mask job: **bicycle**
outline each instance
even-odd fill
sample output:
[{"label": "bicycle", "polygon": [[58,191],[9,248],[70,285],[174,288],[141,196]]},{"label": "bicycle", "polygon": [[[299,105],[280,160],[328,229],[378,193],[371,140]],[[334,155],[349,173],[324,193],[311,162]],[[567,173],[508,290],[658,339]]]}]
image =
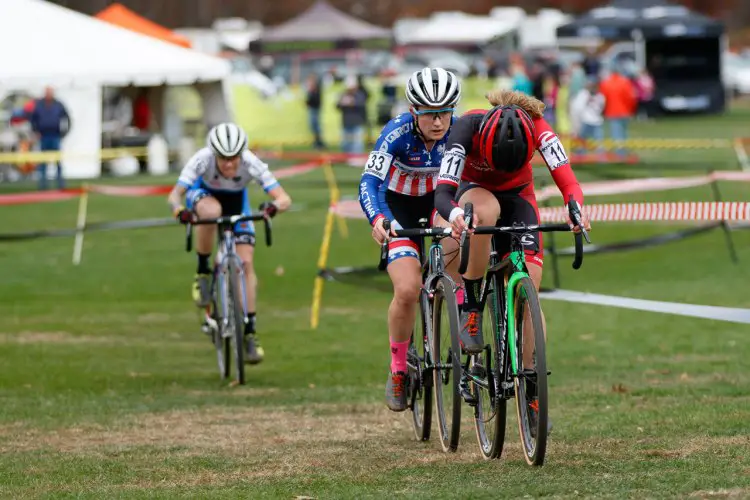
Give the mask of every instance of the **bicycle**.
[{"label": "bicycle", "polygon": [[248,221],[263,221],[265,226],[266,246],[272,246],[270,218],[265,214],[223,216],[217,218],[196,220],[186,224],[186,251],[190,252],[192,248],[192,225],[215,224],[219,227],[218,236],[219,244],[211,281],[211,303],[205,309],[203,331],[210,336],[216,350],[219,369],[222,380],[228,378],[231,370],[231,350],[234,354],[237,384],[245,384],[244,347],[244,319],[247,315],[245,280],[242,261],[236,253],[234,228],[237,223]]},{"label": "bicycle", "polygon": [[[528,273],[522,239],[525,234],[532,232],[572,231],[568,224],[516,224],[506,227],[487,226],[474,228],[474,234],[493,234],[490,257],[481,288],[481,298],[485,308],[483,317],[490,320],[491,341],[480,354],[467,355],[461,370],[460,392],[463,400],[473,408],[476,433],[481,453],[485,459],[500,458],[505,440],[506,414],[506,401],[515,397],[520,437],[528,465],[542,465],[545,457],[548,433],[548,396],[547,377],[552,373],[547,371],[545,337],[538,294]],[[524,365],[524,322],[528,316],[531,320],[534,334],[533,368]],[[512,237],[509,256],[501,260],[496,249],[496,235],[507,232]],[[575,257],[572,267],[579,270],[583,257],[583,237],[590,243],[589,235],[583,230],[575,236]],[[464,275],[468,262],[470,241],[465,232],[461,236],[459,273]],[[574,223],[582,228],[581,215],[573,200],[568,203],[569,212]],[[467,227],[471,227],[473,207],[469,202],[464,209]]]},{"label": "bicycle", "polygon": [[[460,363],[458,337],[451,332],[458,331],[459,320],[455,294],[457,286],[444,269],[442,246],[440,240],[451,235],[451,228],[426,228],[427,219],[420,219],[421,228],[395,230],[396,237],[419,237],[423,239],[431,236],[431,244],[428,252],[423,252],[422,259],[423,278],[419,298],[419,306],[407,356],[409,375],[407,379],[407,396],[417,440],[428,441],[431,433],[433,388],[439,388],[435,393],[435,408],[438,418],[438,428],[444,452],[457,450],[460,426],[461,400],[459,394]],[[388,252],[388,240],[382,244],[379,267],[381,271],[386,269]],[[447,339],[441,340],[440,331],[443,318],[449,323]],[[383,226],[386,231],[390,231],[390,222],[386,219]],[[446,405],[447,395],[452,400]],[[448,347],[442,354],[441,347]]]}]

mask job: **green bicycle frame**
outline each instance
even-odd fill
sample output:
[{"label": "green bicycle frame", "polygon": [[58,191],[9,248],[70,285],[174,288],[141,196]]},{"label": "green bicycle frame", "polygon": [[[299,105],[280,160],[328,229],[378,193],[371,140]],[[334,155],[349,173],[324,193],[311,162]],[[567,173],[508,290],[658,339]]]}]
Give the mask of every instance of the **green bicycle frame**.
[{"label": "green bicycle frame", "polygon": [[516,346],[514,290],[516,284],[525,277],[529,277],[525,263],[525,257],[523,251],[513,251],[509,257],[513,270],[506,286],[507,316],[508,341],[511,348],[509,349],[510,353],[512,369],[514,375],[518,373],[518,363],[515,346]]}]

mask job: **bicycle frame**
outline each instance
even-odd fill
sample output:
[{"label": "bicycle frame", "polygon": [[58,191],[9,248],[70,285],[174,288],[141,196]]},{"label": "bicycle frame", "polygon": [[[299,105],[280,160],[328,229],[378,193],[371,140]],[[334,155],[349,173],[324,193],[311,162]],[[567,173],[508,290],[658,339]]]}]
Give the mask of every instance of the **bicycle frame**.
[{"label": "bicycle frame", "polygon": [[192,247],[192,225],[213,224],[218,225],[219,233],[219,248],[217,253],[221,253],[221,257],[214,267],[214,282],[211,287],[217,286],[220,294],[222,326],[226,327],[230,313],[227,308],[227,280],[230,260],[234,263],[238,273],[241,292],[243,315],[247,316],[247,294],[244,269],[241,258],[236,253],[236,239],[234,231],[235,224],[246,221],[263,221],[265,227],[266,245],[270,247],[272,242],[271,233],[271,222],[266,214],[253,214],[251,215],[243,215],[223,216],[218,218],[198,220],[186,225],[186,251],[190,251]]},{"label": "bicycle frame", "polygon": [[[236,253],[236,245],[234,232],[231,226],[223,229],[220,239],[219,245],[222,255],[214,269],[214,280],[221,295],[221,316],[222,326],[227,328],[231,312],[228,309],[228,289],[227,291],[229,268],[229,262],[233,261],[236,267],[238,275],[238,281],[241,293],[243,317],[247,315],[247,294],[245,276],[243,264],[241,259]],[[226,328],[220,330],[226,333]]]}]

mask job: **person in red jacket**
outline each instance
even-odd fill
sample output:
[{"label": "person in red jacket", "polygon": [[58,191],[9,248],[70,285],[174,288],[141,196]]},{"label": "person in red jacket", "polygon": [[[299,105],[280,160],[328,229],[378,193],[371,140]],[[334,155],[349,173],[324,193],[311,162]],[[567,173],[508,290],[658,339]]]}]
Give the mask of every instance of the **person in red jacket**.
[{"label": "person in red jacket", "polygon": [[635,115],[638,102],[635,88],[632,81],[622,74],[619,68],[615,67],[610,76],[600,83],[600,92],[605,98],[604,116],[609,125],[611,140],[618,142],[617,154],[626,155],[624,143],[627,138],[627,130],[630,119]]}]

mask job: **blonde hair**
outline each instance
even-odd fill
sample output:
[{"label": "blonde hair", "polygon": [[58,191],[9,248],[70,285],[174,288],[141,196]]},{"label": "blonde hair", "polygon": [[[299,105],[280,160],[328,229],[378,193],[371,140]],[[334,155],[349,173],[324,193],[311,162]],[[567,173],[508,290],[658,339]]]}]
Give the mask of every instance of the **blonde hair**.
[{"label": "blonde hair", "polygon": [[534,119],[541,118],[546,105],[534,97],[518,91],[502,90],[494,90],[489,92],[485,96],[493,107],[500,105],[516,105],[520,107]]}]

